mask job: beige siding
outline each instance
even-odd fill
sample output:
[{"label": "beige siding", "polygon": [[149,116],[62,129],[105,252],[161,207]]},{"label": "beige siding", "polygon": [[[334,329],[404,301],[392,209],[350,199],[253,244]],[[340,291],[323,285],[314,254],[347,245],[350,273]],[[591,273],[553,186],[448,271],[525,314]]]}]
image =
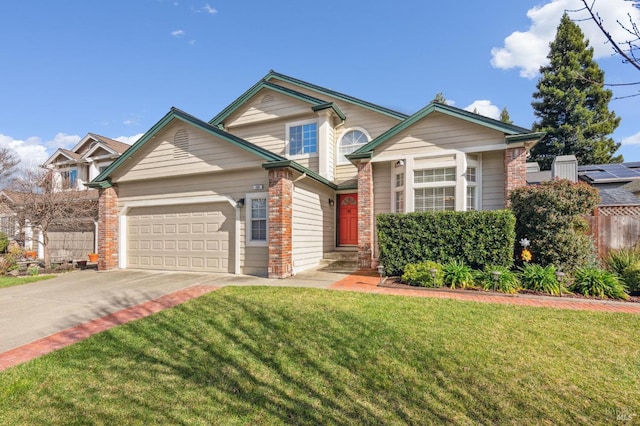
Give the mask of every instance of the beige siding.
[{"label": "beige siding", "polygon": [[375,150],[375,155],[396,156],[422,154],[436,154],[440,151],[447,150],[471,149],[478,147],[490,145],[505,144],[503,133],[439,113],[434,113],[387,141]]},{"label": "beige siding", "polygon": [[[259,167],[264,160],[242,148],[236,146],[229,142],[209,134],[176,120],[159,133],[120,168],[113,177],[113,181],[122,182],[143,179],[160,178],[166,176],[175,176],[252,167]],[[173,141],[175,132],[182,129],[187,130],[189,137],[188,152],[175,147]]]},{"label": "beige siding", "polygon": [[[391,163],[373,163],[373,177],[374,199],[374,215],[391,212]],[[377,232],[374,232],[374,257],[378,258]]]},{"label": "beige siding", "polygon": [[325,251],[330,251],[335,247],[334,236],[335,207],[329,206],[329,198],[336,199],[331,190],[322,186],[306,182],[300,182],[294,187],[293,204],[293,266],[296,273],[319,265]]},{"label": "beige siding", "polygon": [[312,105],[289,96],[278,93],[268,89],[263,89],[254,96],[251,101],[243,105],[225,120],[225,127],[229,128],[251,124],[255,124],[266,121],[286,117],[293,117],[307,114],[311,111]]},{"label": "beige siding", "polygon": [[[262,184],[265,192],[268,187],[268,175],[265,170],[259,168],[249,171],[221,172],[189,176],[167,177],[154,180],[153,184],[145,181],[118,183],[120,208],[130,201],[155,200],[170,198],[178,198],[209,196],[217,195],[222,196],[227,196],[234,200],[245,198],[247,193],[260,192],[253,189],[254,185]],[[245,240],[246,207],[240,210],[240,266],[242,274],[266,275],[268,262],[268,247],[246,247]]]},{"label": "beige siding", "polygon": [[504,151],[493,151],[483,153],[482,158],[482,210],[495,210],[505,208],[505,197],[504,182],[505,178],[504,173]]},{"label": "beige siding", "polygon": [[286,156],[285,149],[286,127],[287,120],[276,120],[254,126],[246,126],[239,128],[226,128],[229,132],[256,145],[282,156]]},{"label": "beige siding", "polygon": [[357,168],[352,164],[345,165],[336,165],[336,176],[335,181],[339,184],[348,181],[357,177]]}]

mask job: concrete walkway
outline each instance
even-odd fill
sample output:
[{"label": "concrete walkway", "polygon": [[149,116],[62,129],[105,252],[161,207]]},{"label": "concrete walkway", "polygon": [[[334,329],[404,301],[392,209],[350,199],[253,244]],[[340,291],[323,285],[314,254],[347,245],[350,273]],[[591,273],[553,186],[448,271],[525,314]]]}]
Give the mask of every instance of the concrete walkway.
[{"label": "concrete walkway", "polygon": [[130,321],[145,317],[228,285],[260,285],[320,288],[419,297],[444,298],[469,301],[564,309],[640,314],[640,304],[609,301],[519,295],[515,296],[481,292],[463,292],[417,288],[399,288],[379,286],[379,277],[371,271],[357,272],[350,275],[330,272],[314,271],[306,272],[285,280],[273,280],[247,276],[122,270],[108,272],[80,271],[62,275],[53,279],[0,290],[0,371],[80,341],[92,335]]}]

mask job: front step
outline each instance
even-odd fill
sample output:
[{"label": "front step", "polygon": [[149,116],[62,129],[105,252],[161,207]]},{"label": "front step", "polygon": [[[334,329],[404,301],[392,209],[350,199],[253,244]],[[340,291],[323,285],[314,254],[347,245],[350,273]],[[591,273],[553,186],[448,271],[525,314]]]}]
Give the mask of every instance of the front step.
[{"label": "front step", "polygon": [[324,253],[319,269],[325,271],[351,273],[358,269],[358,254],[356,248],[346,251],[336,251]]}]

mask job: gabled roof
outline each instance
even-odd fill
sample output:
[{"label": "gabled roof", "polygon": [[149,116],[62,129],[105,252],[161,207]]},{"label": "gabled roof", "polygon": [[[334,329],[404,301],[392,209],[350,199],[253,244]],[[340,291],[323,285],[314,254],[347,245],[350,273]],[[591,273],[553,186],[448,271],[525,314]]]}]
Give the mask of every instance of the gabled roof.
[{"label": "gabled roof", "polygon": [[65,157],[70,161],[80,161],[82,157],[78,154],[74,152],[67,149],[62,148],[58,148],[51,157],[44,162],[42,166],[46,166],[49,164],[53,163],[56,158],[61,155]]},{"label": "gabled roof", "polygon": [[318,102],[316,108],[322,105],[327,106],[331,106],[339,117],[345,121],[344,115],[334,103],[325,101],[284,87],[272,82],[272,80],[278,80],[286,82],[299,87],[314,91],[321,95],[332,97],[361,107],[370,110],[401,120],[407,119],[407,115],[348,95],[281,74],[271,70],[269,73],[208,122],[216,126],[220,126],[224,124],[224,120],[232,114],[259,91],[266,87],[311,103]]},{"label": "gabled roof", "polygon": [[545,135],[541,132],[533,132],[528,129],[510,124],[451,106],[441,103],[433,102],[425,107],[363,146],[347,156],[351,160],[371,157],[374,149],[427,116],[433,113],[440,113],[504,133],[507,144],[534,139],[538,140]]},{"label": "gabled roof", "polygon": [[118,154],[124,153],[130,146],[130,145],[110,138],[106,137],[93,133],[88,134],[93,137],[98,141],[102,143]]},{"label": "gabled roof", "polygon": [[279,164],[283,167],[291,167],[326,185],[332,186],[333,184],[307,168],[300,165],[286,158],[249,142],[201,120],[177,108],[172,107],[169,112],[148,131],[122,155],[92,181],[87,186],[94,188],[106,188],[112,186],[110,177],[117,168],[136,153],[158,133],[171,122],[175,119],[189,124],[251,153],[266,161],[264,162],[263,168],[269,168],[268,164]]},{"label": "gabled roof", "polygon": [[[122,154],[130,145],[93,133],[89,133],[84,137],[71,149],[59,148],[52,156],[43,163],[43,167],[53,163],[54,161],[60,154],[72,161],[80,162],[90,157],[97,147],[101,147],[114,156]],[[89,141],[93,141],[97,142],[96,147],[89,149],[82,155],[77,152]]]}]

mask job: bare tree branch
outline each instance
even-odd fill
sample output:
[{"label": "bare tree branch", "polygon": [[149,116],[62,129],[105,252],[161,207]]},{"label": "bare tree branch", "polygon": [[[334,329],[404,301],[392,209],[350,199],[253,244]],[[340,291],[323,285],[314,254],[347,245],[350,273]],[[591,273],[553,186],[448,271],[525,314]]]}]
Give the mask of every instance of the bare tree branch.
[{"label": "bare tree branch", "polygon": [[20,161],[15,152],[11,149],[7,147],[0,147],[0,189],[7,183],[6,181],[8,180],[15,170]]}]

